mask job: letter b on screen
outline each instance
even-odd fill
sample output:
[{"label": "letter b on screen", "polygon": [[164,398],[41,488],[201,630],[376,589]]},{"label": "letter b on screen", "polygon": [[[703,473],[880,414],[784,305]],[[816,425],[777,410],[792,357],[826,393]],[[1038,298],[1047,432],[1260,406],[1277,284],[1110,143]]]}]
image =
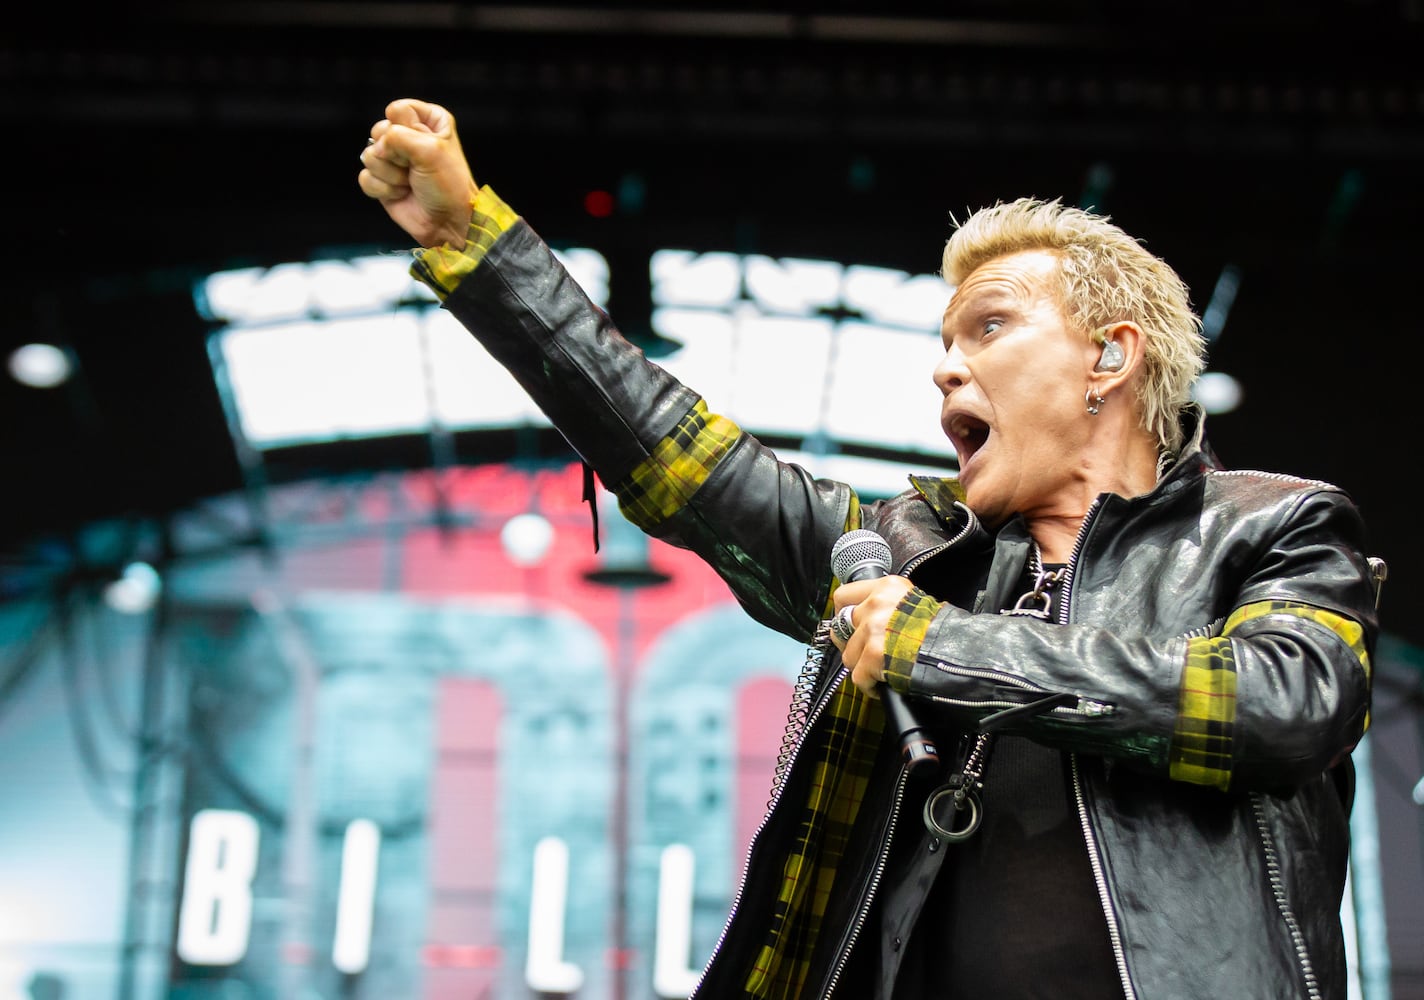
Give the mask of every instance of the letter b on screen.
[{"label": "letter b on screen", "polygon": [[191,825],[176,945],[179,959],[192,965],[231,965],[241,960],[247,950],[252,912],[252,883],[258,859],[259,828],[253,817],[238,811],[202,810],[194,814]]}]

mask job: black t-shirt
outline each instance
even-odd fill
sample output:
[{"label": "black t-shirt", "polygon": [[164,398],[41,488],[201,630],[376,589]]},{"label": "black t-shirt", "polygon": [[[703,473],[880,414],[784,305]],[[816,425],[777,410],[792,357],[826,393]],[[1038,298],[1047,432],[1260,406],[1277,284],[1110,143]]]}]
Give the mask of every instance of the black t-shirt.
[{"label": "black t-shirt", "polygon": [[966,841],[945,846],[946,856],[907,944],[892,1000],[1100,1000],[1124,996],[1074,799],[1067,755],[1022,737],[997,735],[983,773],[983,819],[977,832]]},{"label": "black t-shirt", "polygon": [[961,843],[947,846],[944,864],[928,896],[906,950],[896,982],[894,1000],[1103,1000],[1124,995],[1066,772],[1064,754],[1021,737],[998,736],[985,775],[982,824],[974,836]]}]

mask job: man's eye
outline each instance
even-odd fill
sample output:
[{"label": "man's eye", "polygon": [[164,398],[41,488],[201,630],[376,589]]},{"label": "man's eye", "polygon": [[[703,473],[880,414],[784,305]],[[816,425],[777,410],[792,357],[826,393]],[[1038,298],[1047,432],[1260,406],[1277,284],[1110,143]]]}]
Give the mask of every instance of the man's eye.
[{"label": "man's eye", "polygon": [[983,336],[990,336],[1003,326],[1002,322],[995,320],[985,321],[983,328]]}]

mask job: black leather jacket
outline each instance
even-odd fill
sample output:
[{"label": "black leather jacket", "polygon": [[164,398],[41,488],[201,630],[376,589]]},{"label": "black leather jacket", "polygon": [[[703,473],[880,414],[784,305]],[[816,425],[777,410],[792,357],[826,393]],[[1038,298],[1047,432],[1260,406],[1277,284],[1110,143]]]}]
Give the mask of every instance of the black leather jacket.
[{"label": "black leather jacket", "polygon": [[[1071,754],[1072,788],[1126,996],[1134,998],[1333,998],[1346,996],[1340,908],[1348,855],[1348,783],[1338,780],[1367,723],[1377,586],[1358,512],[1340,489],[1284,476],[1221,470],[1203,441],[1201,420],[1193,413],[1189,444],[1150,494],[1130,499],[1103,495],[1083,523],[1059,624],[996,614],[1011,603],[1032,545],[1021,520],[990,533],[957,501],[953,481],[926,478],[898,497],[861,506],[846,485],[814,479],[729,425],[689,476],[679,472],[648,501],[648,480],[685,441],[698,397],[626,343],[522,221],[505,231],[444,304],[510,370],[646,531],[698,552],[720,572],[749,613],[764,624],[810,643],[828,611],[832,544],[848,527],[873,527],[891,543],[896,570],[942,602],[909,673],[892,682],[945,726],[971,732],[987,714],[1051,694],[1068,695],[1058,707],[1019,719],[1010,729]],[[820,706],[848,684],[833,653],[822,666],[812,704],[795,705],[801,738],[751,853],[743,886],[697,992],[698,998],[781,995],[772,987],[747,988],[749,971],[764,951],[775,899],[786,884],[786,855],[802,821],[820,728],[832,721]],[[807,962],[801,996],[831,996],[849,958],[865,947],[865,918],[879,884],[889,826],[900,821],[894,735],[883,737]],[[1189,666],[1209,671],[1213,695],[1230,698],[1225,716],[1196,720]],[[1182,749],[1196,725],[1219,757],[1203,770]]]}]

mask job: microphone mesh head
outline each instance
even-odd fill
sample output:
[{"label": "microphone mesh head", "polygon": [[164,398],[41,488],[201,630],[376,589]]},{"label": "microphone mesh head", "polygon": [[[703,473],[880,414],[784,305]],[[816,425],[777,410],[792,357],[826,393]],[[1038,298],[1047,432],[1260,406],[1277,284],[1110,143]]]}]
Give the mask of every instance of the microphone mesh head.
[{"label": "microphone mesh head", "polygon": [[851,582],[857,570],[876,568],[882,571],[877,576],[890,574],[892,566],[890,545],[877,533],[867,529],[858,529],[843,534],[834,545],[831,553],[833,573],[841,582]]}]

